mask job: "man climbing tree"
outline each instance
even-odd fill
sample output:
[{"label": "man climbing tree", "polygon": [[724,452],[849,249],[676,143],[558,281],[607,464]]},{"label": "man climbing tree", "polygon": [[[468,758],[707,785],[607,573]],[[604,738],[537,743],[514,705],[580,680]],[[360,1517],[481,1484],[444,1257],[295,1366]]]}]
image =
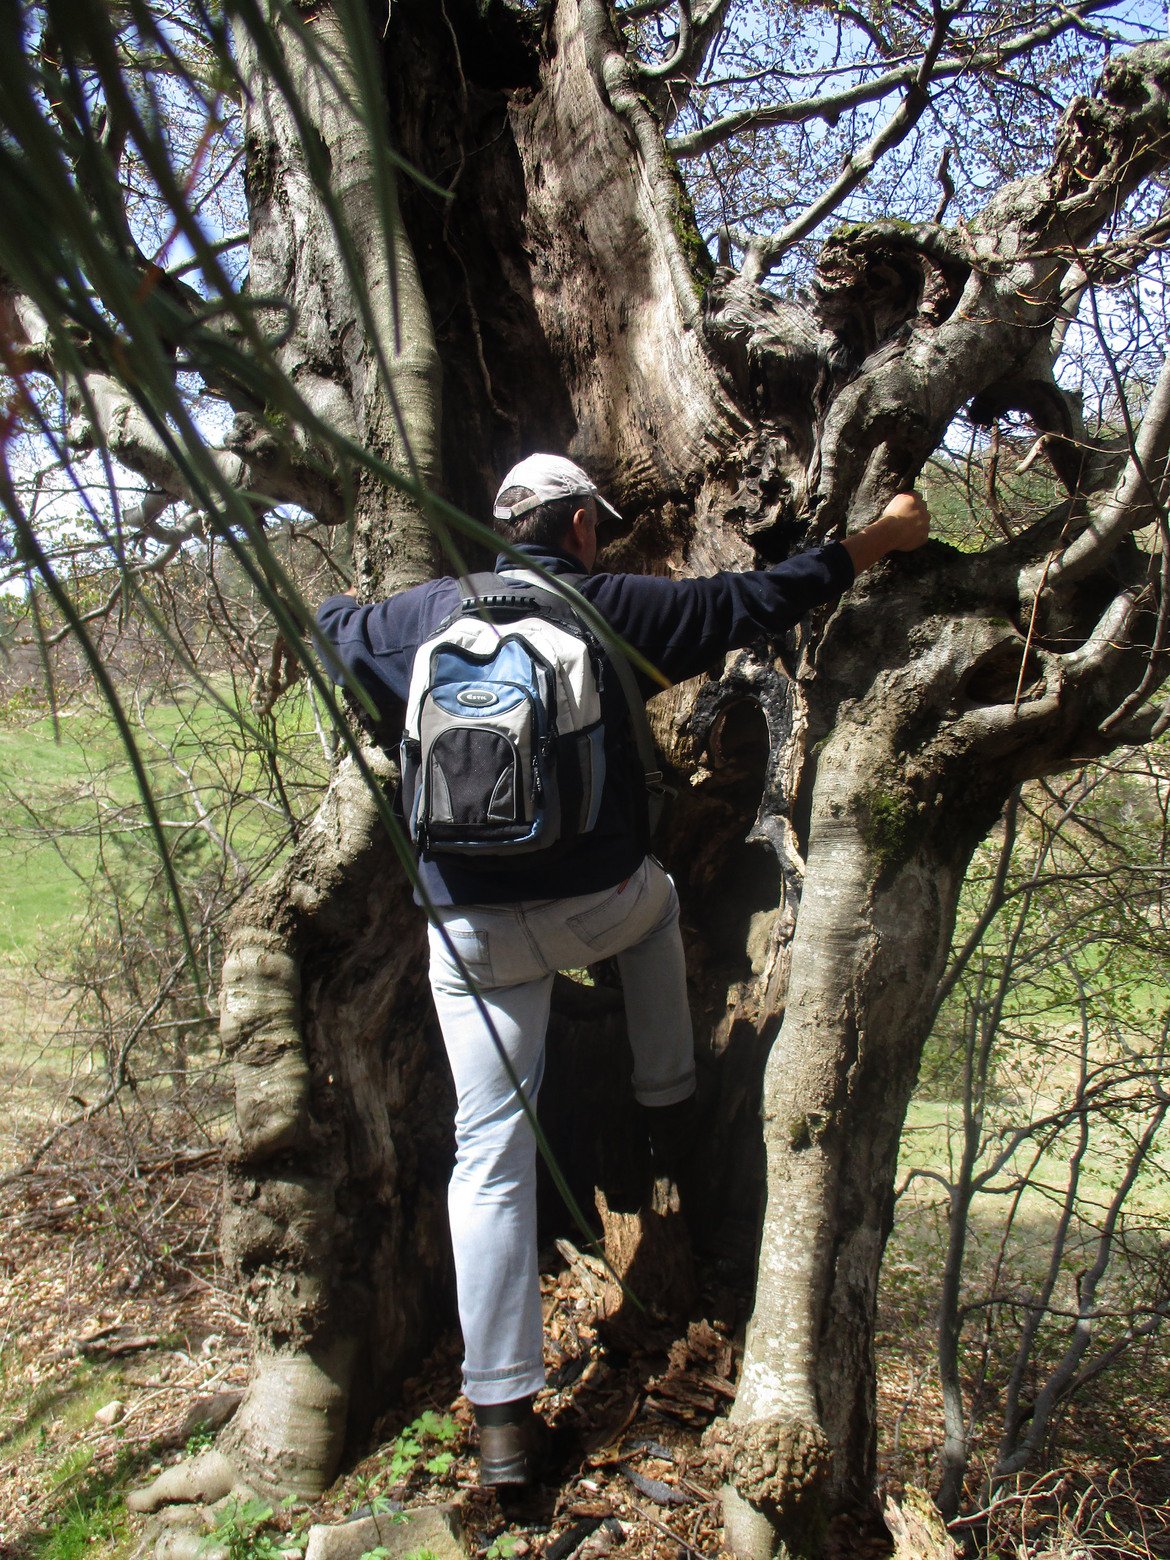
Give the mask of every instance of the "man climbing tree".
[{"label": "man climbing tree", "polygon": [[[412,836],[421,847],[420,890],[430,920],[430,983],[457,1092],[456,1157],[449,1204],[465,1355],[463,1385],[479,1420],[481,1483],[526,1484],[536,1477],[540,1443],[532,1400],[544,1384],[536,1223],[536,1142],[530,1118],[540,1088],[553,975],[615,957],[620,968],[637,1097],[655,1178],[677,1181],[694,1145],[695,1064],[677,900],[672,882],[649,852],[650,826],[638,741],[642,698],[702,673],[760,636],[775,639],[892,551],[911,551],[925,542],[930,518],[917,495],[900,494],[871,526],[766,571],[674,581],[594,572],[601,510],[621,522],[583,470],[562,457],[535,454],[505,476],[493,509],[497,529],[520,557],[498,557],[495,577],[477,577],[462,614],[460,581],[447,577],[363,609],[346,592],[324,603],[318,617],[349,672],[383,710],[389,702],[405,712],[404,805]],[[545,575],[565,581],[656,674],[631,688],[619,674],[616,653],[593,643],[597,676],[581,664],[582,619],[539,591]],[[536,666],[555,667],[547,730],[529,725],[542,700],[540,672],[526,680],[525,628],[536,635]],[[575,723],[599,760],[584,783],[579,748],[561,752]],[[515,574],[518,562],[538,571],[536,597]],[[516,607],[481,605],[512,588]],[[570,710],[596,695],[577,722]],[[448,635],[457,621],[473,636]]]},{"label": "man climbing tree", "polygon": [[[216,529],[264,577],[262,516],[287,503],[348,527],[363,600],[375,601],[444,572],[441,542],[475,535],[458,516],[486,514],[499,472],[534,446],[582,458],[625,518],[604,565],[682,579],[750,569],[859,532],[918,477],[961,416],[994,451],[999,431],[1027,428],[1048,474],[1042,503],[1013,514],[988,485],[988,527],[956,521],[942,542],[875,569],[835,609],[812,614],[776,652],[745,654],[656,700],[655,732],[683,793],[662,843],[683,904],[700,1059],[727,1088],[702,1146],[712,1206],[753,1207],[760,1163],[724,1153],[735,1098],[762,1115],[767,1197],[755,1300],[735,1408],[707,1442],[724,1479],[728,1542],[742,1555],[822,1553],[833,1525],[855,1535],[875,1518],[874,1309],[898,1140],[966,862],[1017,782],[1161,730],[1166,628],[1164,556],[1170,400],[1158,266],[1167,234],[1160,181],[1170,156],[1170,45],[1121,48],[1097,24],[1105,6],[736,7],[727,1],[398,1],[371,22],[359,0],[259,12],[242,0],[153,23],[149,11],[57,5],[3,8],[0,268],[9,374],[55,384],[70,437],[99,444],[141,479],[141,500],[113,530],[119,557],[167,542],[162,516]],[[448,1164],[446,1084],[429,1035],[418,925],[377,786],[390,767],[370,748],[342,764],[319,817],[281,873],[246,903],[228,929],[222,1012],[238,1120],[223,1244],[257,1331],[246,1403],[220,1442],[215,1479],[319,1491],[428,1333],[447,1281],[441,1200]],[[125,90],[127,62],[175,60],[180,18],[198,33],[208,142],[217,132],[221,88],[242,105],[247,285],[191,212],[192,167],[174,168],[151,94]],[[1094,372],[1111,393],[1094,422],[1058,370],[1081,321],[1097,324]],[[157,188],[183,241],[147,243],[117,169]],[[183,400],[193,373],[233,418],[210,449]],[[1107,289],[1133,285],[1133,329],[1110,335]],[[53,570],[9,490],[29,567]],[[1015,131],[962,140],[984,109]],[[1077,73],[1090,43],[1102,68],[1094,85]],[[281,626],[309,660],[294,613]],[[1055,125],[1033,107],[1062,98]]]}]

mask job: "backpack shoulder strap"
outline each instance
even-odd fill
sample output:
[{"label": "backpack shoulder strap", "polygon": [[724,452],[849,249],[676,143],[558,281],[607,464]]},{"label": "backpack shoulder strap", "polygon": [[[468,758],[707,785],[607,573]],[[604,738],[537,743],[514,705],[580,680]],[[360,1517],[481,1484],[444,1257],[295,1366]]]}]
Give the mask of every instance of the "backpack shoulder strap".
[{"label": "backpack shoulder strap", "polygon": [[[661,769],[643,698],[627,655],[615,640],[602,638],[589,624],[587,614],[592,610],[589,603],[569,582],[557,577],[553,580],[526,569],[518,568],[503,574],[471,576],[465,582],[472,587],[479,581],[508,583],[514,579],[525,587],[524,594],[536,597],[541,611],[546,613],[551,605],[559,617],[566,614],[601,642],[605,653],[616,674],[624,696],[647,792],[650,835],[654,833],[670,789]],[[480,595],[485,606],[491,606],[490,588]]]}]

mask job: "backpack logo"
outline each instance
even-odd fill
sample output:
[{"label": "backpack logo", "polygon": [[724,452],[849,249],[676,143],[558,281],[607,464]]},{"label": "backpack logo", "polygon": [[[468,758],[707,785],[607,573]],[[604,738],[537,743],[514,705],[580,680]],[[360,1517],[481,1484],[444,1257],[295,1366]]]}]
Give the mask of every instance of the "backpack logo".
[{"label": "backpack logo", "polygon": [[487,708],[500,704],[500,699],[496,693],[486,688],[468,688],[460,691],[455,695],[457,702],[467,706]]}]

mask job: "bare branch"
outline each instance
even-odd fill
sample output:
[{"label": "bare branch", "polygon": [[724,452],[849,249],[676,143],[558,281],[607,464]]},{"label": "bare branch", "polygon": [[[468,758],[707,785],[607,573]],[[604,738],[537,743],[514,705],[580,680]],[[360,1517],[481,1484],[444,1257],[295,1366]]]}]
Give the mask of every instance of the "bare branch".
[{"label": "bare branch", "polygon": [[163,1008],[184,972],[186,961],[184,957],[176,961],[160,984],[152,1001],[120,1040],[115,1064],[111,1070],[110,1082],[102,1096],[71,1118],[59,1123],[36,1148],[20,1168],[0,1177],[0,1187],[9,1185],[30,1175],[44,1156],[63,1135],[88,1122],[105,1110],[116,1100],[126,1083],[130,1055],[139,1038],[149,1027],[156,1014]]},{"label": "bare branch", "polygon": [[[847,110],[910,88],[919,75],[922,66],[911,63],[842,91],[760,107],[734,111],[689,134],[670,138],[669,148],[675,156],[683,159],[696,156],[747,130],[756,130],[821,118],[830,123]],[[931,79],[936,82],[982,71],[995,70],[1059,35],[1094,12],[1106,9],[1112,0],[1086,0],[1085,4],[1066,11],[999,48],[967,54],[948,54],[931,72]]]},{"label": "bare branch", "polygon": [[838,7],[838,15],[849,21],[870,40],[881,58],[889,60],[895,57],[895,51],[888,37],[869,14],[851,5],[843,4]]},{"label": "bare branch", "polygon": [[678,21],[673,50],[665,59],[653,65],[635,61],[634,68],[638,76],[648,82],[659,81],[685,70],[691,47],[691,15],[688,0],[677,0]]},{"label": "bare branch", "polygon": [[949,144],[944,149],[936,170],[936,176],[941,188],[941,195],[932,218],[935,224],[940,223],[951,200],[955,193],[955,185],[949,171],[950,154],[952,149]]},{"label": "bare branch", "polygon": [[1163,1101],[1148,1117],[1110,1201],[1097,1241],[1093,1263],[1080,1277],[1077,1319],[1064,1354],[1036,1395],[1027,1418],[1028,1432],[1018,1439],[1005,1433],[995,1471],[996,1480],[1006,1478],[1022,1469],[1040,1447],[1054,1411],[1060,1401],[1076,1388],[1080,1363],[1089,1345],[1098,1313],[1096,1303],[1098,1290],[1109,1264],[1119,1220],[1127,1198],[1147,1158],[1170,1105]]},{"label": "bare branch", "polygon": [[688,0],[680,5],[680,19],[674,49],[668,59],[655,66],[635,64],[637,71],[658,103],[665,130],[675,123],[697,90],[705,59],[723,31],[728,0],[713,0],[696,10]]},{"label": "bare branch", "polygon": [[1144,527],[1165,512],[1170,490],[1170,356],[1164,361],[1142,421],[1141,427],[1118,484],[1108,499],[1092,513],[1089,524],[1052,564],[1047,574],[1050,585],[1074,583],[1093,571],[1132,531]]},{"label": "bare branch", "polygon": [[632,0],[632,3],[615,7],[617,15],[620,20],[632,19],[639,20],[662,12],[670,8],[678,0]]},{"label": "bare branch", "polygon": [[962,948],[956,953],[939,983],[932,1010],[931,1026],[937,1021],[940,1010],[964,972],[1002,906],[1006,903],[1008,876],[1015,847],[1020,798],[1019,787],[1010,796],[1004,815],[1004,832],[994,877],[983,908],[973,924],[972,929]]},{"label": "bare branch", "polygon": [[1130,590],[1120,592],[1109,604],[1083,644],[1060,658],[1061,670],[1067,681],[1074,682],[1099,674],[1110,660],[1130,648],[1130,628],[1138,603],[1138,592]]},{"label": "bare branch", "polygon": [[[637,85],[635,69],[617,46],[603,0],[582,0],[581,17],[590,69],[614,110],[626,119],[634,134],[656,206],[663,216],[663,232],[674,233],[676,184],[669,166],[660,129]],[[669,247],[669,264],[680,311],[689,324],[697,324],[701,312],[689,263],[677,241]]]}]

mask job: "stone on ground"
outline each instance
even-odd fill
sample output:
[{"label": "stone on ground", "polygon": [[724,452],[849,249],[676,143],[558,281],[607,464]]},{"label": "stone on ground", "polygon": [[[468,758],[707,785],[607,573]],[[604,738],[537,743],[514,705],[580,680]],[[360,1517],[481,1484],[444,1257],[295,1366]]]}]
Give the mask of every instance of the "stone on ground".
[{"label": "stone on ground", "polygon": [[459,1514],[452,1505],[418,1508],[392,1515],[371,1516],[336,1525],[314,1525],[309,1532],[304,1560],[359,1560],[368,1551],[382,1547],[387,1553],[387,1560],[400,1560],[421,1550],[430,1550],[438,1560],[467,1560],[468,1552],[463,1542]]}]

